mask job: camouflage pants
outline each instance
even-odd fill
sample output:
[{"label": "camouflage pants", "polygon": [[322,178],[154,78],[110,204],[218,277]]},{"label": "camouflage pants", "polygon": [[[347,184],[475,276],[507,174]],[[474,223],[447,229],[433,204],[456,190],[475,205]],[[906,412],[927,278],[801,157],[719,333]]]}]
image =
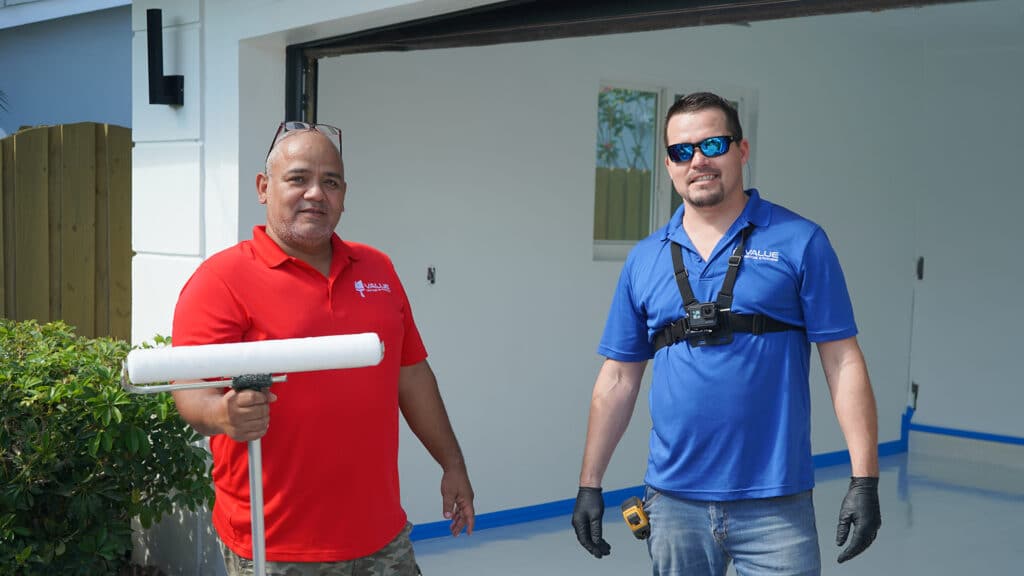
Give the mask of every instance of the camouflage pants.
[{"label": "camouflage pants", "polygon": [[[421,574],[415,560],[413,549],[409,536],[412,528],[412,524],[407,524],[400,534],[382,549],[368,556],[347,561],[318,563],[266,562],[266,575],[271,576],[416,576]],[[254,576],[253,560],[238,556],[221,542],[220,547],[224,557],[227,576]]]}]

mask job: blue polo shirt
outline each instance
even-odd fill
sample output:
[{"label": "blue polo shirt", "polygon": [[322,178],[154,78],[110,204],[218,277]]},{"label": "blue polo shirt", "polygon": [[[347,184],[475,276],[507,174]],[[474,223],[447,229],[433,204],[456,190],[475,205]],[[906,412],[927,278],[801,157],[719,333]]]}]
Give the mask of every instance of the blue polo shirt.
[{"label": "blue polo shirt", "polygon": [[[682,498],[718,501],[791,495],[814,487],[810,437],[809,343],[842,339],[857,335],[852,306],[838,259],[822,227],[786,209],[760,198],[753,188],[743,211],[705,262],[681,226],[684,207],[680,206],[667,225],[635,245],[624,264],[598,351],[610,359],[632,362],[654,359],[652,384],[649,397],[652,425],[646,484]],[[654,351],[652,342],[655,332],[683,315],[683,303],[675,280],[670,248],[671,242],[679,243],[695,297],[703,302],[715,301],[724,280],[730,255],[739,242],[741,229],[753,224],[734,288],[733,312],[744,314],[759,313],[806,330],[757,334],[736,333],[733,342],[718,346],[692,347],[685,341]]]}]

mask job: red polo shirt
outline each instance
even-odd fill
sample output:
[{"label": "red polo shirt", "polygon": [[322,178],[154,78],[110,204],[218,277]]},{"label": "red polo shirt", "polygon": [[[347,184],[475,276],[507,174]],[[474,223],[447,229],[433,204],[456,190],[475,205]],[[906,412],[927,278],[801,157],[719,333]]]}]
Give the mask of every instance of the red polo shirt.
[{"label": "red polo shirt", "polygon": [[[414,322],[408,299],[389,258],[374,248],[332,237],[333,256],[329,278],[287,254],[266,234],[264,226],[256,226],[251,239],[205,259],[182,290],[174,314],[173,345],[190,345],[375,332],[386,346],[383,361],[375,367],[289,374],[286,382],[272,386],[278,398],[270,407],[270,426],[262,442],[266,560],[282,562],[327,562],[353,559],[375,553],[399,534],[407,519],[400,503],[398,468],[398,369],[425,360],[426,352]],[[247,445],[217,434],[210,439],[216,497],[212,520],[222,541],[239,555],[252,558]]]}]

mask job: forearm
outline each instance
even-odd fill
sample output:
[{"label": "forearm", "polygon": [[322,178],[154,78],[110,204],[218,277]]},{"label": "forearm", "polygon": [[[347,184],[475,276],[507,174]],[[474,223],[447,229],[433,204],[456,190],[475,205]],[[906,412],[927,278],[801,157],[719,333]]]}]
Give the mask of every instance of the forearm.
[{"label": "forearm", "polygon": [[427,361],[415,365],[401,368],[399,383],[399,402],[402,413],[410,428],[431,455],[445,471],[465,467],[463,455],[453,430],[434,375]]},{"label": "forearm", "polygon": [[852,475],[878,477],[879,473],[877,409],[864,357],[855,338],[819,345],[823,365],[830,389],[834,409],[851,457]]},{"label": "forearm", "polygon": [[195,389],[193,390],[177,390],[172,392],[178,412],[185,421],[197,432],[202,435],[207,436],[224,433],[224,412],[221,400],[222,393],[215,389]]},{"label": "forearm", "polygon": [[877,409],[873,393],[865,369],[860,369],[861,374],[851,374],[849,382],[841,383],[833,401],[838,421],[845,438],[851,459],[852,476],[879,476],[878,450]]},{"label": "forearm", "polygon": [[579,482],[579,486],[600,487],[605,472],[617,445],[629,424],[638,394],[643,373],[646,363],[628,363],[606,360],[599,373],[592,396],[586,441]]}]

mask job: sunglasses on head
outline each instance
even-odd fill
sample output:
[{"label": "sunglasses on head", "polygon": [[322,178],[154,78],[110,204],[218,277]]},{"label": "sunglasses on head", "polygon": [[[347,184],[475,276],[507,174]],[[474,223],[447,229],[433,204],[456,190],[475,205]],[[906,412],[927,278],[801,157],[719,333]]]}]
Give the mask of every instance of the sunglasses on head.
[{"label": "sunglasses on head", "polygon": [[280,124],[275,135],[271,145],[267,153],[267,159],[275,146],[290,133],[298,131],[318,131],[326,136],[336,147],[341,155],[341,130],[336,127],[325,124],[315,124],[298,121],[285,121]]},{"label": "sunglasses on head", "polygon": [[693,157],[698,147],[705,157],[710,158],[721,156],[729,152],[730,142],[737,142],[736,138],[732,136],[713,136],[705,139],[698,143],[680,143],[669,145],[666,149],[668,157],[675,163],[680,163],[690,161]]}]

